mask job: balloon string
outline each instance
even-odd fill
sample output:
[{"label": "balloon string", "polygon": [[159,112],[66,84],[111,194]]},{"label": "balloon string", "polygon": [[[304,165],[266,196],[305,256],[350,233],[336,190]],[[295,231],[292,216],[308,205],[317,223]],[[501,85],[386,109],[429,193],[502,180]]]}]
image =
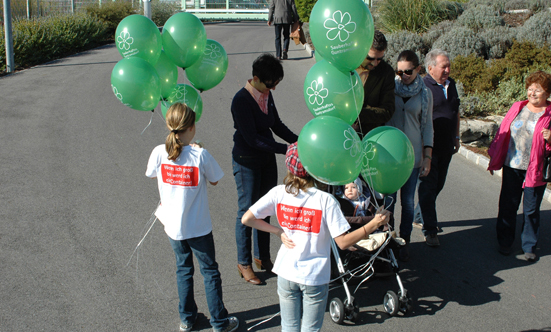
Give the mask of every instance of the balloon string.
[{"label": "balloon string", "polygon": [[352,77],[354,76],[352,72],[351,73],[350,78],[352,89],[353,96],[355,105],[357,118],[358,120],[359,130],[363,138],[364,133],[361,125],[361,121],[359,120],[359,116],[361,112],[361,108],[358,107],[354,89],[359,83],[359,81],[357,79],[355,83],[353,82]]},{"label": "balloon string", "polygon": [[279,315],[280,315],[280,312],[277,313],[267,319],[264,320],[248,328],[247,331],[249,331],[254,328],[269,321]]},{"label": "balloon string", "polygon": [[[152,213],[150,218],[145,227],[144,228],[144,229],[148,227],[146,226],[149,226],[149,228],[145,234],[139,242],[135,248],[129,260],[126,265],[127,266],[129,265],[131,261],[133,256],[137,251],[154,225],[157,219],[156,215],[155,217],[156,208]],[[160,204],[160,200],[159,203],[157,206]]]},{"label": "balloon string", "polygon": [[143,130],[141,133],[141,135],[144,133],[147,128],[151,125],[154,113],[154,110],[150,111],[152,112],[150,120],[148,124]]}]

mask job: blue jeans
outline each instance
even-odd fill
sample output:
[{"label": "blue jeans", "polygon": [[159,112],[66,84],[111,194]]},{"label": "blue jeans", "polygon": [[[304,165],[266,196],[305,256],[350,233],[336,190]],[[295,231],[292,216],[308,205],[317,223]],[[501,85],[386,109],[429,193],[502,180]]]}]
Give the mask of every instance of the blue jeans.
[{"label": "blue jeans", "polygon": [[432,234],[437,234],[438,230],[436,207],[436,201],[437,197],[443,188],[445,183],[450,162],[453,155],[452,153],[439,153],[433,149],[433,153],[431,163],[431,170],[427,176],[419,178],[419,187],[418,191],[419,201],[423,222],[423,232],[425,236]]},{"label": "blue jeans", "polygon": [[[242,224],[241,220],[243,216],[254,203],[271,189],[277,185],[277,167],[275,154],[261,157],[247,156],[232,156],[233,173],[237,188],[238,196],[238,209],[235,230],[238,264],[245,265],[252,265],[251,246],[252,234],[254,231],[254,257],[263,260],[270,259],[270,234],[265,232],[255,230]],[[271,219],[268,217],[263,220],[269,223]]]},{"label": "blue jeans", "polygon": [[[415,205],[414,204],[415,192],[417,187],[417,183],[419,178],[419,172],[420,168],[413,168],[412,172],[409,178],[406,182],[400,189],[401,208],[400,231],[400,236],[408,242],[410,242],[410,238],[412,230],[412,224],[413,222]],[[396,201],[397,193],[394,193],[389,196],[393,197],[394,203],[390,206],[389,211],[394,213],[394,206]]]},{"label": "blue jeans", "polygon": [[289,48],[290,38],[290,32],[291,24],[274,24],[275,28],[275,39],[276,57],[280,57],[280,59],[282,55],[281,44],[281,35],[283,32],[283,52],[287,52]]},{"label": "blue jeans", "polygon": [[504,165],[502,176],[502,185],[499,202],[499,210],[496,225],[497,237],[499,245],[508,248],[512,246],[515,236],[517,213],[523,193],[523,223],[521,236],[522,248],[525,253],[533,253],[539,237],[540,215],[540,208],[545,190],[545,185],[537,187],[522,187],[526,175],[526,171],[511,168]]},{"label": "blue jeans", "polygon": [[204,236],[183,240],[175,240],[168,238],[175,253],[177,269],[176,273],[179,298],[179,307],[180,319],[183,324],[192,325],[197,317],[198,308],[194,299],[194,287],[193,276],[194,272],[193,255],[195,255],[199,264],[201,274],[203,275],[206,297],[209,310],[211,317],[210,322],[214,330],[223,330],[228,324],[228,313],[224,305],[222,295],[222,283],[218,265],[215,259],[215,250],[212,232]]},{"label": "blue jeans", "polygon": [[322,327],[329,289],[328,284],[316,286],[309,286],[289,281],[281,277],[278,277],[278,292],[280,304],[282,332],[299,332],[319,331]]}]

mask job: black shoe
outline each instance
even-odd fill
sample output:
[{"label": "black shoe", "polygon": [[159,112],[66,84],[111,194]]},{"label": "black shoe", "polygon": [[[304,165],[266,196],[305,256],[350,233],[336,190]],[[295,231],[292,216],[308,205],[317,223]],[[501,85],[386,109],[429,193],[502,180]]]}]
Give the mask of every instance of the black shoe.
[{"label": "black shoe", "polygon": [[399,252],[398,257],[400,261],[405,262],[409,261],[410,257],[409,252],[409,245],[407,242],[406,245],[399,249]]},{"label": "black shoe", "polygon": [[512,251],[511,247],[499,246],[499,250],[498,248],[499,253],[505,256],[509,256],[512,252]]},{"label": "black shoe", "polygon": [[283,51],[283,54],[282,59],[284,60],[288,59],[288,56],[287,51]]}]

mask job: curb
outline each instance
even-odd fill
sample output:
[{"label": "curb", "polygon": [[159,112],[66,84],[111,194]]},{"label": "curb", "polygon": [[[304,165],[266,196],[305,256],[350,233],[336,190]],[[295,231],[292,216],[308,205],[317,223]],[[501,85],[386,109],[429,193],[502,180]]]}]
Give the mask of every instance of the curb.
[{"label": "curb", "polygon": [[308,43],[304,44],[304,46],[305,50],[309,53],[310,57],[313,57],[314,56],[314,52],[310,46],[309,43]]},{"label": "curb", "polygon": [[[459,150],[459,154],[461,155],[475,164],[486,170],[489,164],[489,160],[486,156],[481,155],[462,147]],[[551,190],[548,188],[546,188],[543,199],[551,204]],[[502,170],[497,170],[499,171],[494,171],[494,175],[502,177]]]}]

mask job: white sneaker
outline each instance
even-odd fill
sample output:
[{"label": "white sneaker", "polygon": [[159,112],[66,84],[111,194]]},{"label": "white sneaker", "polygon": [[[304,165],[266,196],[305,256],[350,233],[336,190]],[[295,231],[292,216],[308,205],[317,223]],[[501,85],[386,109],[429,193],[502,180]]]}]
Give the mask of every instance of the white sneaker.
[{"label": "white sneaker", "polygon": [[219,331],[213,329],[213,332],[231,332],[235,331],[238,327],[239,325],[239,321],[236,317],[232,316],[228,317],[228,319],[229,323],[227,327],[221,330],[217,330]]}]

